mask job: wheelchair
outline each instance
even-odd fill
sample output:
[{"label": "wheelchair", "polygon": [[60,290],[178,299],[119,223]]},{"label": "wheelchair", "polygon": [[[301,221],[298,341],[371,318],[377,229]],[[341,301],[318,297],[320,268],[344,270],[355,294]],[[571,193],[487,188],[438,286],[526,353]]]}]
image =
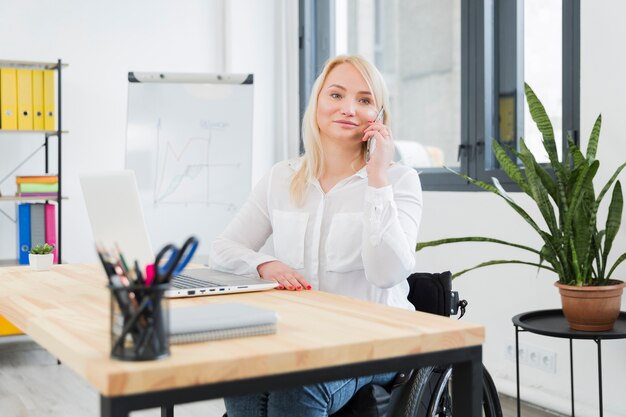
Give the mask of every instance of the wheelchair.
[{"label": "wheelchair", "polygon": [[[428,366],[400,374],[391,386],[385,387],[369,384],[360,389],[345,406],[331,417],[453,417],[451,381],[453,376],[452,366]],[[467,301],[459,299],[458,292],[451,289],[451,273],[447,271],[442,273],[415,273],[407,278],[410,288],[408,299],[414,306],[416,310],[448,317],[460,313],[459,319],[464,315]],[[484,417],[502,417],[502,409],[494,382],[486,368],[483,365],[483,389],[482,408]]]},{"label": "wheelchair", "polygon": [[[362,387],[344,407],[328,417],[453,417],[451,381],[453,377],[452,366],[428,366],[406,372],[400,372],[395,380],[388,386],[369,384]],[[460,314],[459,319],[464,315],[467,302],[459,299],[458,292],[451,290],[451,273],[447,271],[442,273],[415,273],[407,278],[410,288],[408,299],[418,311],[447,316]],[[487,370],[483,365],[483,389],[482,408],[484,417],[502,417],[502,410],[495,385]],[[222,417],[229,417],[225,413]]]}]

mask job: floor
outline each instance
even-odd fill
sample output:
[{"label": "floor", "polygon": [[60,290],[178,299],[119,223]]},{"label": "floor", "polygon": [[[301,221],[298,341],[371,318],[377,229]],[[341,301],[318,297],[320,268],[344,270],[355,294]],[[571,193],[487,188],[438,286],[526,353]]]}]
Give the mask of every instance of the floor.
[{"label": "floor", "polygon": [[[74,417],[99,416],[99,396],[93,389],[63,365],[57,365],[57,360],[26,336],[12,336],[10,337],[0,337],[0,407],[2,417],[49,417],[53,416]],[[223,400],[214,400],[175,406],[175,417],[221,417],[224,412]],[[523,404],[522,413],[523,417],[555,417],[556,414],[549,413],[527,404]],[[501,396],[504,417],[516,417],[516,402],[514,398]],[[152,409],[132,413],[132,417],[160,417],[160,409]]]}]

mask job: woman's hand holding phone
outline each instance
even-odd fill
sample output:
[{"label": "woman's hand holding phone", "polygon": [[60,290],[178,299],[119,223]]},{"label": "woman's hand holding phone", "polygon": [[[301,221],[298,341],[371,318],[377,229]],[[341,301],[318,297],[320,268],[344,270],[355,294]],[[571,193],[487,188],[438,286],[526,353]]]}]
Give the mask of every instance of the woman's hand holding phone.
[{"label": "woman's hand holding phone", "polygon": [[388,185],[387,172],[392,160],[394,153],[394,147],[391,130],[385,125],[381,123],[383,111],[382,107],[375,120],[369,123],[369,126],[364,131],[363,141],[368,141],[368,151],[366,154],[366,159],[369,185],[378,188]]}]

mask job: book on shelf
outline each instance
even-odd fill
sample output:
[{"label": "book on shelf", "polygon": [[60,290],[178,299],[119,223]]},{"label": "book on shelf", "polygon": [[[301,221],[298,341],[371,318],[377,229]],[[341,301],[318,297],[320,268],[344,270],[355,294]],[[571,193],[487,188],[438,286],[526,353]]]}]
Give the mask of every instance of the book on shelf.
[{"label": "book on shelf", "polygon": [[58,192],[58,183],[45,184],[39,183],[22,183],[18,185],[18,194],[27,193],[43,193],[41,192],[51,193]]},{"label": "book on shelf", "polygon": [[31,239],[30,238],[31,249],[37,245],[42,245],[46,243],[45,238],[45,215],[44,204],[40,203],[36,203],[34,204],[30,204],[30,223],[31,221],[30,229]]},{"label": "book on shelf", "polygon": [[35,69],[2,67],[0,71],[0,129],[9,130],[54,130],[56,125],[55,108],[55,70],[43,70]]},{"label": "book on shelf", "polygon": [[47,203],[44,205],[45,229],[45,243],[49,244],[54,246],[53,255],[53,263],[58,263],[58,253],[56,245],[57,241],[56,236],[56,205]]},{"label": "book on shelf", "polygon": [[25,192],[27,193],[22,192],[18,192],[16,195],[20,197],[48,197],[55,198],[58,196],[57,192]]},{"label": "book on shelf", "polygon": [[45,174],[47,175],[22,175],[16,176],[16,184],[30,183],[45,184],[53,184],[58,183],[58,175],[51,175]]},{"label": "book on shelf", "polygon": [[18,207],[17,225],[18,229],[18,241],[17,258],[20,264],[28,264],[29,262],[28,255],[31,249],[30,220],[30,204],[19,204]]},{"label": "book on shelf", "polygon": [[240,303],[225,303],[223,304],[207,304],[184,307],[170,308],[169,313],[169,339],[171,344],[179,344],[242,337],[275,334],[278,318],[277,312],[271,310]]}]

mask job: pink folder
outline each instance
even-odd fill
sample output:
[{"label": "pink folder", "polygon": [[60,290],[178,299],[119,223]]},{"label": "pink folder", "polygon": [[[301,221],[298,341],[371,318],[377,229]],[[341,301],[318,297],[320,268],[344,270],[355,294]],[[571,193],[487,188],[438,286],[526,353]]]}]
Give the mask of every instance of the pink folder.
[{"label": "pink folder", "polygon": [[52,204],[45,204],[45,242],[51,245],[54,244],[55,248],[52,253],[54,254],[54,258],[53,262],[58,264],[58,260],[56,244],[56,217],[55,213],[56,207]]}]

